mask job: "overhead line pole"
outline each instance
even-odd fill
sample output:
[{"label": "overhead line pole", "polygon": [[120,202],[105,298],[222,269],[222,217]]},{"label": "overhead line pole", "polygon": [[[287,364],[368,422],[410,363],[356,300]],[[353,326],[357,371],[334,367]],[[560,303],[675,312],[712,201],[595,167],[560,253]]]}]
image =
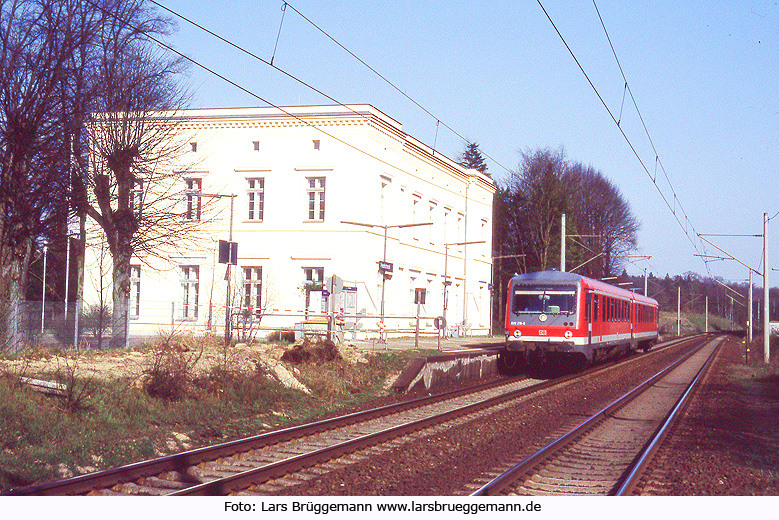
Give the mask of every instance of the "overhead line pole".
[{"label": "overhead line pole", "polygon": [[764,270],[763,303],[763,334],[764,356],[764,361],[767,365],[770,360],[770,330],[769,307],[769,279],[768,275],[769,271],[768,262],[768,248],[767,235],[768,213],[764,213],[763,244],[763,266]]}]

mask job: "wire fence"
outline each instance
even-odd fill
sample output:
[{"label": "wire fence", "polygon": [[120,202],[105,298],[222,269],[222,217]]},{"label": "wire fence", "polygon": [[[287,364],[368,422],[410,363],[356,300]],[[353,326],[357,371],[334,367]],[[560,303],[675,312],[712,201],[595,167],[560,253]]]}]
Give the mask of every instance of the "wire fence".
[{"label": "wire fence", "polygon": [[236,307],[228,309],[224,306],[201,305],[196,308],[183,308],[179,302],[160,302],[153,308],[138,316],[132,315],[132,308],[128,309],[121,318],[123,325],[115,336],[113,328],[113,313],[110,306],[93,304],[84,305],[80,302],[47,302],[44,307],[40,301],[20,301],[15,304],[11,302],[0,302],[0,350],[13,353],[36,347],[51,347],[73,349],[97,349],[120,348],[160,341],[170,341],[174,338],[188,335],[224,337],[226,341],[248,342],[260,339],[278,339],[292,341],[308,336],[326,337],[336,342],[371,339],[385,341],[390,338],[415,336],[426,337],[458,337],[470,335],[487,335],[490,327],[482,324],[446,323],[439,316],[423,314],[381,315],[364,312],[318,312],[289,309]]}]

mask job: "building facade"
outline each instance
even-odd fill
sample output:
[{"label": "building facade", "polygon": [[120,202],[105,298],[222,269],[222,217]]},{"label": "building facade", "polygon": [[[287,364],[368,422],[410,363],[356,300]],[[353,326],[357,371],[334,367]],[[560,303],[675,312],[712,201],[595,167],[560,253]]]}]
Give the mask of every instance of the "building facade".
[{"label": "building facade", "polygon": [[[182,220],[199,222],[202,234],[193,245],[172,244],[168,253],[132,260],[129,336],[144,337],[179,331],[222,333],[226,327],[263,335],[270,331],[296,328],[331,314],[350,339],[413,334],[418,324],[421,333],[434,332],[434,318],[445,315],[448,334],[483,335],[489,332],[491,267],[493,181],[486,175],[463,167],[404,133],[400,124],[370,105],[188,110],[177,114],[179,130],[187,135],[188,148],[176,170]],[[110,297],[110,276],[105,275],[105,254],[101,256],[99,234],[95,231],[88,254],[84,293],[86,305]],[[221,260],[233,260],[236,264],[220,263],[220,240],[238,245],[223,247]]]}]

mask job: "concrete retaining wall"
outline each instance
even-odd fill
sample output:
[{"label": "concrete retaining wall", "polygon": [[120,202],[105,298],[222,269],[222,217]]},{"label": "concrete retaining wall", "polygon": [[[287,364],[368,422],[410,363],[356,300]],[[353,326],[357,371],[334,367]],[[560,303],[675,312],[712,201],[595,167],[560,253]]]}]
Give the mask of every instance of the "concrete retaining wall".
[{"label": "concrete retaining wall", "polygon": [[497,352],[493,350],[477,350],[461,353],[453,353],[417,358],[411,361],[393,384],[392,388],[399,393],[410,392],[418,390],[427,391],[442,386],[469,380],[476,380],[497,375]]}]

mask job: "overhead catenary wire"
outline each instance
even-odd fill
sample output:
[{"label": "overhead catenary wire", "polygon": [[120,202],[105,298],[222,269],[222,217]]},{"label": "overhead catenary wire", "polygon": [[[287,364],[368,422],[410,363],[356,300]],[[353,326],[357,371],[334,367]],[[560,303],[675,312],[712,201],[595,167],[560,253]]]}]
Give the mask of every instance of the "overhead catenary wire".
[{"label": "overhead catenary wire", "polygon": [[[286,115],[336,141],[385,165],[395,169],[415,178],[422,179],[418,174],[402,169],[396,164],[391,163],[334,135],[322,128],[286,110],[281,106],[275,104],[256,93],[181,52],[170,45],[153,36],[130,22],[91,0],[87,0],[91,5],[125,24],[162,48],[189,62],[271,107],[276,109]],[[154,4],[189,22],[228,44],[249,54],[286,75],[352,112],[356,115],[367,119],[367,117],[319,90],[309,85],[293,75],[244,49],[160,4],[154,0],[149,0]],[[444,186],[439,186],[440,189],[461,197],[463,195]],[[475,199],[469,199],[469,202],[484,205],[491,205],[491,201],[487,202]]]},{"label": "overhead catenary wire", "polygon": [[[647,167],[634,145],[605,101],[577,57],[540,0],[536,0],[538,4],[578,67],[613,121],[641,166],[646,173],[687,238],[697,253],[701,252],[698,246],[683,223],[676,211],[675,205],[678,198],[666,173],[653,144],[652,147],[655,152],[656,164],[660,164],[673,193],[674,206],[672,206],[667,197],[660,188]],[[698,236],[680,202],[680,209],[686,221],[690,223],[690,227]],[[628,85],[627,88],[635,105],[635,101]],[[647,132],[645,123],[641,117],[642,124]],[[627,82],[623,72],[623,79],[627,85]],[[709,274],[708,265],[704,263]],[[623,71],[620,64],[620,71]]]},{"label": "overhead catenary wire", "polygon": [[[468,144],[472,144],[472,142],[443,121],[387,78],[359,57],[353,52],[306,16],[288,2],[283,2],[306,21],[346,52],[358,61],[412,103],[415,105],[437,122],[437,126],[442,125]],[[508,173],[512,173],[509,169],[490,156],[482,150],[480,150],[482,154]],[[437,134],[438,128],[436,128],[436,136]]]}]

